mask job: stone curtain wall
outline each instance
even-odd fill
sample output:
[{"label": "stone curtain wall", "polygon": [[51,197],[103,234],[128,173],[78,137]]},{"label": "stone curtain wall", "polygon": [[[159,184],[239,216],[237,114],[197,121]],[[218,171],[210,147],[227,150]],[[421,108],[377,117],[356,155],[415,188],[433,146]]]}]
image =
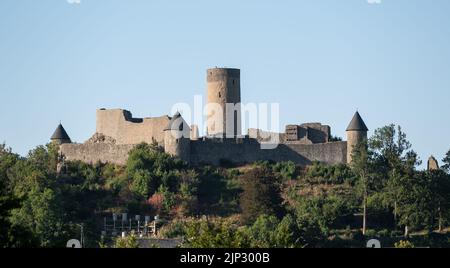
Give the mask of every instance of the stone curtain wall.
[{"label": "stone curtain wall", "polygon": [[127,161],[128,157],[128,152],[136,145],[118,145],[107,143],[96,143],[92,144],[62,144],[60,147],[60,151],[65,157],[65,161],[75,161],[79,160],[86,163],[90,164],[94,164],[98,162],[106,163],[110,163],[120,165],[125,165]]},{"label": "stone curtain wall", "polygon": [[259,143],[255,140],[251,139],[239,140],[230,139],[226,140],[218,140],[194,141],[191,142],[191,164],[196,165],[206,164],[217,165],[223,160],[238,164],[249,163],[262,160],[262,161],[269,160],[277,162],[284,161],[292,161],[299,165],[308,165],[315,161],[331,164],[346,163],[347,146],[347,142],[338,142],[308,145],[302,144],[280,144],[276,149],[270,150],[262,150]]},{"label": "stone curtain wall", "polygon": [[[190,158],[191,165],[201,165],[206,164],[215,165],[219,165],[223,160],[237,164],[251,163],[262,160],[262,161],[269,160],[277,162],[286,161],[292,161],[299,165],[310,165],[313,161],[317,161],[328,164],[346,163],[347,146],[347,142],[336,142],[310,145],[300,144],[280,144],[277,149],[269,150],[264,150],[260,149],[260,145],[255,139],[235,140],[236,139],[214,140],[209,139],[205,140],[191,141],[190,146],[191,151]],[[96,143],[92,144],[62,144],[59,151],[65,156],[66,161],[72,161],[79,160],[90,164],[94,164],[98,162],[125,165],[128,157],[128,153],[135,145],[117,145],[105,143]]]}]

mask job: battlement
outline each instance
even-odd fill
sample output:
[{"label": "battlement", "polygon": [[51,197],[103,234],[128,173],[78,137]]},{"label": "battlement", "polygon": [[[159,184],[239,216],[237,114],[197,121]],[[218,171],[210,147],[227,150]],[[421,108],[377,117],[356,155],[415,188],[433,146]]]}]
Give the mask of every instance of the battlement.
[{"label": "battlement", "polygon": [[213,68],[207,70],[207,82],[213,82],[222,81],[228,79],[240,79],[240,69],[228,68]]}]

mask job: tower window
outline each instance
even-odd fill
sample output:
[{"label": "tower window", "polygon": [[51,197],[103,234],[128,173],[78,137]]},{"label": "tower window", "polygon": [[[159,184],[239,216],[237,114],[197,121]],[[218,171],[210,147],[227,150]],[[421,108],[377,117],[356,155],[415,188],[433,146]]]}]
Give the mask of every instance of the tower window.
[{"label": "tower window", "polygon": [[233,79],[232,84],[235,85],[235,80],[234,81]]},{"label": "tower window", "polygon": [[219,91],[219,98],[221,98],[221,93]]}]

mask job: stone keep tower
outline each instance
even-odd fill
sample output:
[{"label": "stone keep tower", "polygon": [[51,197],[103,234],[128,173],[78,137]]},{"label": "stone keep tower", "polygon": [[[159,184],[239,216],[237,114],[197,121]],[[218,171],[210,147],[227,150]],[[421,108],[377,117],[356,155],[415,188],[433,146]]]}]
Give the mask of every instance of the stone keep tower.
[{"label": "stone keep tower", "polygon": [[[225,137],[232,138],[241,135],[241,99],[240,76],[240,69],[220,68],[207,69],[207,136]],[[235,109],[227,109],[230,105],[234,105]],[[221,112],[217,112],[217,109],[221,109]]]},{"label": "stone keep tower", "polygon": [[347,162],[349,165],[352,161],[352,153],[354,148],[357,144],[366,140],[367,140],[367,135],[368,129],[366,125],[358,112],[356,112],[354,116],[346,130],[347,134]]},{"label": "stone keep tower", "polygon": [[185,122],[180,113],[177,112],[171,119],[168,125],[164,131],[164,148],[165,152],[188,163],[190,162],[190,133],[191,131],[187,123]]}]

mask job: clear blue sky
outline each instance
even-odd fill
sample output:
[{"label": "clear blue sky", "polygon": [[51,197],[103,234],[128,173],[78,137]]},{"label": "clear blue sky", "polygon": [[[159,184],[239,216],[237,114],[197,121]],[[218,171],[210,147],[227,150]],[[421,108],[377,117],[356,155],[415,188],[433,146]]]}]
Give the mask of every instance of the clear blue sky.
[{"label": "clear blue sky", "polygon": [[382,0],[381,4],[368,4],[366,0],[244,0],[213,1],[209,0],[81,0],[81,4],[70,4],[65,0],[0,0],[0,142],[4,141],[18,153],[25,154],[37,145],[46,143],[61,119],[73,141],[83,142],[95,132],[95,112],[98,107],[130,109],[136,117],[157,116],[168,113],[175,102],[192,102],[194,94],[205,94],[205,71],[208,67],[221,66],[242,68],[242,102],[280,102],[282,124],[315,121],[331,124],[334,135],[345,137],[345,128],[357,108],[371,130],[392,123],[401,124],[423,161],[433,154],[440,160],[450,147],[450,104],[450,0]]}]

